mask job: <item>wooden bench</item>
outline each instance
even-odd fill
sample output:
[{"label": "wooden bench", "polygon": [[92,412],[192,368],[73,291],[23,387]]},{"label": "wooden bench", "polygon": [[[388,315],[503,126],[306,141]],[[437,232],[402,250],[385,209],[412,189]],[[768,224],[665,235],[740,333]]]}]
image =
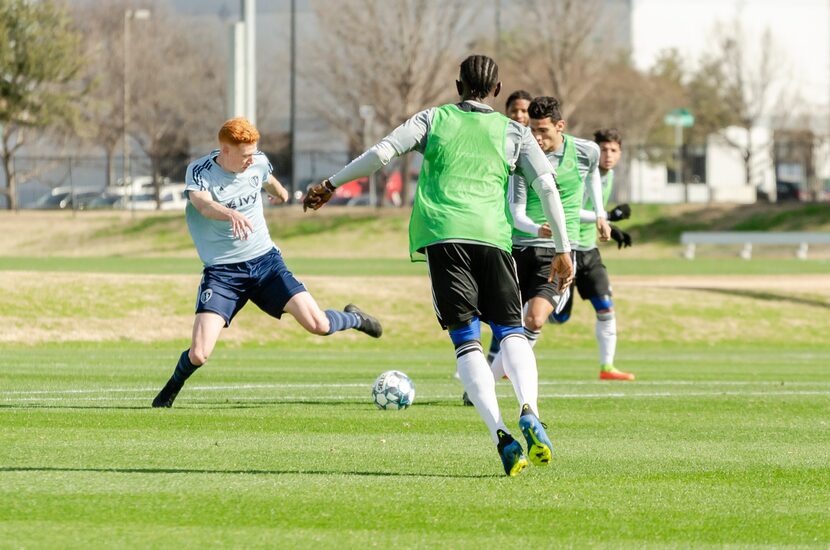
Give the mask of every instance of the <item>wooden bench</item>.
[{"label": "wooden bench", "polygon": [[711,232],[682,232],[681,237],[681,244],[685,246],[684,257],[690,260],[694,259],[697,245],[705,244],[720,245],[742,245],[740,257],[747,260],[751,259],[753,245],[789,245],[797,247],[796,257],[803,260],[807,258],[809,245],[830,245],[830,232],[784,232],[744,231],[722,232],[713,231]]}]

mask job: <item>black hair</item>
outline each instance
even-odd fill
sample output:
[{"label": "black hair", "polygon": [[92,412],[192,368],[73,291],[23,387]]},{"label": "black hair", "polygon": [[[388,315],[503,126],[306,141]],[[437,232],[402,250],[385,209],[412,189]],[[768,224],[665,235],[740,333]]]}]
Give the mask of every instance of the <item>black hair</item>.
[{"label": "black hair", "polygon": [[525,100],[530,101],[533,99],[531,95],[527,91],[523,90],[518,90],[511,93],[508,97],[505,104],[505,110],[509,109],[511,105],[514,101],[521,100]]},{"label": "black hair", "polygon": [[621,135],[616,128],[605,128],[597,130],[594,134],[594,141],[598,144],[609,142],[617,142],[622,148],[622,140]]},{"label": "black hair", "polygon": [[492,58],[482,55],[471,55],[462,62],[460,66],[460,78],[461,82],[467,85],[471,98],[477,99],[481,99],[485,98],[491,94],[499,81],[498,66]]},{"label": "black hair", "polygon": [[563,119],[561,113],[559,100],[550,96],[541,96],[533,99],[529,107],[528,112],[530,119],[540,119],[549,118],[555,123]]}]

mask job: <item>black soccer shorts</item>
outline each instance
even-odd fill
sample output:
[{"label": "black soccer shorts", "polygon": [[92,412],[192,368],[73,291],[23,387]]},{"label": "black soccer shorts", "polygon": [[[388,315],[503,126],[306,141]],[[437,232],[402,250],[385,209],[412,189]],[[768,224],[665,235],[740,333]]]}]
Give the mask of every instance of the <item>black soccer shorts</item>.
[{"label": "black soccer shorts", "polygon": [[558,296],[555,285],[547,280],[551,273],[551,264],[555,254],[555,249],[546,247],[522,246],[513,246],[512,253],[516,265],[522,301],[526,302],[535,297],[542,297],[555,306],[558,302]]},{"label": "black soccer shorts", "polygon": [[522,326],[522,309],[514,261],[510,254],[494,246],[465,242],[442,242],[427,246],[425,250],[431,282],[434,306],[438,320],[443,328],[469,322],[476,315],[483,321],[508,326]]}]

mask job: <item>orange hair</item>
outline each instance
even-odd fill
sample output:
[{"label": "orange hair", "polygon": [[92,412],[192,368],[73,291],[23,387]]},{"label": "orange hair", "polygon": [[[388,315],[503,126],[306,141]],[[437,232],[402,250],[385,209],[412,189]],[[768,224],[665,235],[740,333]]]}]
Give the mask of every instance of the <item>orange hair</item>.
[{"label": "orange hair", "polygon": [[253,124],[244,117],[236,117],[225,122],[219,131],[218,136],[220,143],[227,143],[232,145],[256,143],[260,138],[260,134]]}]

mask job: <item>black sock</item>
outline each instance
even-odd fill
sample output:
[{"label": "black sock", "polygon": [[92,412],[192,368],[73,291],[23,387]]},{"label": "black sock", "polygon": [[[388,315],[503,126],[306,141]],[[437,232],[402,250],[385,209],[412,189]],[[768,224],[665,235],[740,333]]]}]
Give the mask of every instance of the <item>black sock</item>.
[{"label": "black sock", "polygon": [[178,383],[182,384],[202,365],[193,365],[189,358],[189,349],[182,352],[171,379]]}]

